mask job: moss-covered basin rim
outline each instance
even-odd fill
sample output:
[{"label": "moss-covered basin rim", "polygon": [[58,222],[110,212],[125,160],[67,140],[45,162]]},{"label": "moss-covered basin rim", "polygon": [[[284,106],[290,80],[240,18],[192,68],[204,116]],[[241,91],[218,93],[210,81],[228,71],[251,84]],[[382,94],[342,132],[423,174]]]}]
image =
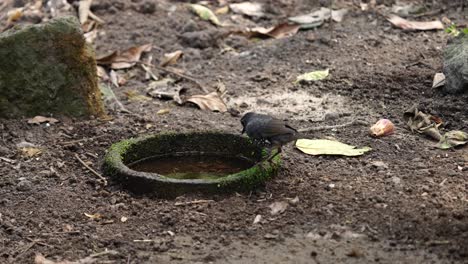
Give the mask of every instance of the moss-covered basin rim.
[{"label": "moss-covered basin rim", "polygon": [[[125,181],[138,180],[152,184],[155,188],[179,185],[184,187],[191,186],[220,188],[227,187],[233,187],[233,189],[244,189],[252,187],[262,183],[276,173],[280,163],[279,155],[271,161],[267,161],[268,151],[255,142],[245,137],[238,135],[220,132],[200,132],[174,133],[170,132],[123,140],[112,145],[107,154],[104,161],[104,171],[107,175],[116,179]],[[179,179],[171,178],[155,173],[151,173],[132,170],[127,165],[140,160],[147,158],[163,155],[173,154],[174,153],[194,153],[248,158],[256,164],[245,170],[216,179]]]}]

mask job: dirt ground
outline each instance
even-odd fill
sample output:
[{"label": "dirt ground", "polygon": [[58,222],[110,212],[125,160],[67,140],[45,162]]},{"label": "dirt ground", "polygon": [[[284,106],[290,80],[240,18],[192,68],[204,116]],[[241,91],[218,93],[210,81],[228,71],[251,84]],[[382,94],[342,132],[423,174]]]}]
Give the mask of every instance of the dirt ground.
[{"label": "dirt ground", "polygon": [[[175,66],[213,90],[219,80],[227,87],[226,101],[228,106],[241,112],[254,111],[269,113],[284,119],[297,128],[345,123],[356,117],[372,124],[382,117],[392,120],[398,128],[394,135],[377,139],[370,137],[367,126],[360,125],[306,134],[310,138],[334,138],[345,143],[373,148],[371,152],[360,157],[308,156],[289,146],[284,149],[282,171],[263,187],[249,193],[222,194],[213,196],[187,195],[171,200],[133,195],[112,182],[104,188],[92,173],[77,161],[76,154],[98,171],[106,150],[113,142],[130,137],[165,131],[219,130],[240,134],[240,117],[225,113],[210,112],[164,100],[130,101],[124,93],[133,89],[144,95],[147,84],[140,66],[127,71],[135,75],[124,85],[114,90],[125,107],[142,117],[111,111],[111,120],[81,120],[59,117],[61,122],[50,126],[27,124],[26,119],[0,120],[0,156],[15,162],[0,161],[0,263],[33,263],[36,254],[40,253],[49,259],[76,261],[97,253],[108,252],[94,258],[100,263],[468,263],[468,147],[444,151],[433,147],[434,142],[407,130],[402,118],[403,111],[419,102],[420,109],[444,119],[444,129],[468,130],[467,95],[445,95],[431,87],[433,74],[442,70],[442,52],[449,36],[443,31],[408,32],[395,28],[375,12],[361,10],[347,1],[336,4],[351,9],[343,22],[323,25],[315,30],[304,30],[289,38],[254,40],[232,35],[222,39],[209,39],[185,41],[181,35],[185,32],[217,29],[211,23],[201,20],[185,8],[183,1],[95,0],[92,7],[95,14],[106,21],[95,42],[97,54],[149,43],[155,46],[150,53],[157,63],[164,53],[181,49],[185,56]],[[274,25],[290,16],[306,13],[321,5],[318,1],[282,0],[264,2],[268,7],[268,18],[254,20],[231,14],[219,15],[221,20],[254,25]],[[459,24],[466,24],[468,13],[447,2],[432,8],[442,8],[440,13],[419,18],[426,20],[447,17]],[[330,68],[331,77],[319,82],[293,85],[294,78],[301,73]],[[27,159],[18,153],[16,145],[24,140],[43,148],[42,154]],[[269,205],[279,201],[288,201],[296,197],[300,198],[279,215],[271,215]],[[191,94],[203,93],[192,82],[181,79],[177,82]],[[101,219],[92,219],[84,214],[101,214]],[[158,110],[170,108],[166,115],[157,115]],[[263,216],[259,223],[252,224],[257,215]],[[168,74],[154,70],[160,77]],[[201,199],[210,201],[190,203]]]}]

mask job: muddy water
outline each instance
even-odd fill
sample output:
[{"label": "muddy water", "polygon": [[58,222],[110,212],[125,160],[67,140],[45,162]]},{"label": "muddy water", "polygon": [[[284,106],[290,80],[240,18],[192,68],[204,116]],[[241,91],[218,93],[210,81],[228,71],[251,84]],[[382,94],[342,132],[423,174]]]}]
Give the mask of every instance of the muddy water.
[{"label": "muddy water", "polygon": [[172,178],[179,179],[217,179],[249,168],[253,166],[252,162],[248,160],[240,158],[226,157],[211,155],[201,155],[199,156],[168,156],[142,160],[129,165],[130,168],[137,171],[156,173]]}]

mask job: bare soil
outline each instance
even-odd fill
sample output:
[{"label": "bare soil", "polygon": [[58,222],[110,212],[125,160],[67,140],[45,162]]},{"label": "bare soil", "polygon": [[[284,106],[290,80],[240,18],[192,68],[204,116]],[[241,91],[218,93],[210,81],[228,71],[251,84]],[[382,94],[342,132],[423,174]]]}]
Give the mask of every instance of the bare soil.
[{"label": "bare soil", "polygon": [[[300,31],[292,37],[281,39],[249,40],[241,36],[184,41],[183,32],[218,29],[189,12],[182,1],[113,1],[95,0],[91,10],[106,22],[95,42],[97,54],[147,43],[157,46],[149,53],[158,61],[164,53],[182,49],[186,55],[175,66],[213,90],[219,79],[227,89],[226,99],[228,106],[241,112],[254,111],[272,114],[299,128],[346,123],[355,117],[372,124],[382,117],[392,120],[397,127],[395,135],[376,139],[369,136],[368,127],[361,125],[306,134],[310,138],[333,138],[349,144],[372,147],[373,151],[360,157],[308,156],[289,146],[284,149],[281,172],[263,187],[249,193],[220,194],[215,196],[187,195],[171,200],[133,195],[112,182],[105,188],[94,174],[77,161],[76,155],[98,171],[108,146],[121,139],[166,131],[219,130],[240,134],[240,117],[225,113],[203,111],[191,106],[179,106],[170,100],[130,101],[124,93],[133,89],[144,95],[147,84],[140,66],[129,70],[134,76],[123,87],[113,89],[124,105],[139,116],[115,112],[110,112],[111,120],[79,120],[59,117],[61,122],[50,126],[27,124],[26,119],[0,120],[0,157],[13,159],[13,164],[0,158],[0,263],[33,263],[35,254],[40,253],[52,260],[77,260],[109,249],[116,252],[97,257],[98,263],[445,263],[468,263],[468,147],[445,151],[434,148],[434,142],[407,129],[402,118],[404,111],[418,102],[422,111],[442,117],[445,130],[468,130],[467,95],[445,95],[431,88],[433,75],[442,70],[442,52],[449,36],[443,31],[409,32],[392,27],[383,17],[372,11],[363,11],[349,3],[339,3],[351,10],[343,22],[323,25],[316,30]],[[320,6],[318,1],[266,1],[269,17],[253,21],[240,15],[234,18],[246,24],[273,25],[289,16],[305,13]],[[447,1],[434,9],[442,7],[443,12],[418,18],[425,20],[446,16],[460,25],[467,22],[467,13]],[[301,73],[329,68],[332,75],[324,81],[293,85],[294,78]],[[43,148],[42,154],[29,159],[19,154],[16,145],[24,140]],[[270,203],[288,201],[289,207],[281,214],[270,215]],[[188,88],[188,94],[202,94],[194,83],[180,78],[178,85]],[[233,18],[231,13],[218,16],[226,22]],[[157,115],[157,110],[170,108],[169,114]],[[252,224],[257,215],[263,216],[259,223]],[[161,77],[168,73],[155,71]],[[225,44],[234,50],[224,50]]]}]

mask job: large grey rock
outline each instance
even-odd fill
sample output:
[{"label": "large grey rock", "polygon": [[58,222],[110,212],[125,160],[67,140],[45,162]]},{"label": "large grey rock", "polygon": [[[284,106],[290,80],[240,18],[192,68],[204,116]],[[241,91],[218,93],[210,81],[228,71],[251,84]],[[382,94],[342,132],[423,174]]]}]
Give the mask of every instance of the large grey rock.
[{"label": "large grey rock", "polygon": [[444,87],[444,91],[448,93],[455,93],[468,92],[468,34],[460,33],[458,36],[450,40],[444,52],[444,59],[443,72],[446,78],[446,83]]},{"label": "large grey rock", "polygon": [[86,44],[80,25],[77,19],[71,16],[55,19],[43,24],[14,28],[0,34],[0,117],[17,117],[54,114],[56,115],[83,116],[91,115],[100,116],[104,115],[104,110],[97,82],[96,64],[93,49]]}]

